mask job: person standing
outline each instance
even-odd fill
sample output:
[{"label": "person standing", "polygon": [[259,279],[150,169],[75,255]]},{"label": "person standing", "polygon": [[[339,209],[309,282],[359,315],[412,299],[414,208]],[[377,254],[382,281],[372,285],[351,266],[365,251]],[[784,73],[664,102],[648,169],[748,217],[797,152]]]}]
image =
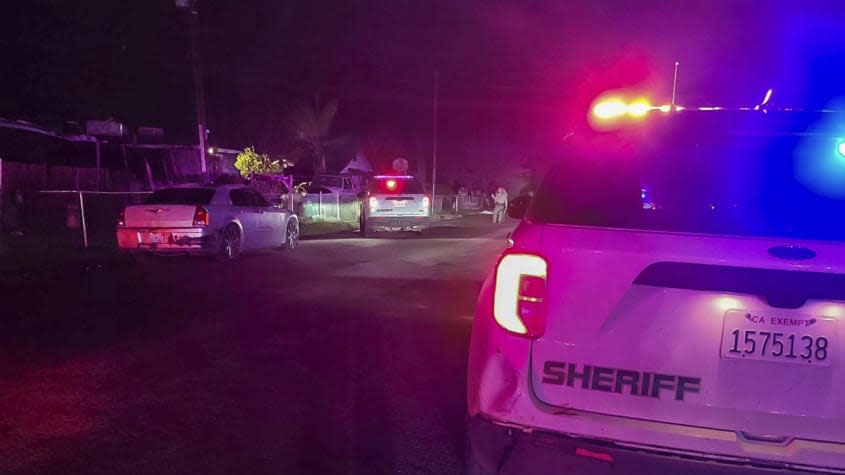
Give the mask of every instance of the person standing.
[{"label": "person standing", "polygon": [[508,202],[508,195],[506,190],[502,187],[498,187],[495,194],[491,195],[494,201],[494,205],[493,220],[495,224],[499,224],[503,222],[504,217]]}]

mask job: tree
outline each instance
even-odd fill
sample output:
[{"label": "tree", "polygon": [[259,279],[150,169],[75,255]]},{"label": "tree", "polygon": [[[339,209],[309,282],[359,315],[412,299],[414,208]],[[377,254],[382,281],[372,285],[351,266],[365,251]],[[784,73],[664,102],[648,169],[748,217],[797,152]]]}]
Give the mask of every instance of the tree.
[{"label": "tree", "polygon": [[258,154],[253,147],[246,147],[244,151],[238,154],[235,160],[234,166],[240,173],[243,177],[248,179],[257,174],[274,174],[281,173],[283,169],[283,164],[278,160],[271,160],[269,156],[265,154]]},{"label": "tree", "polygon": [[300,102],[291,109],[288,119],[291,130],[297,141],[307,146],[314,159],[314,171],[317,176],[325,172],[327,167],[326,162],[326,147],[335,141],[329,140],[330,130],[338,109],[338,102],[335,100],[323,103],[317,95],[312,102]]}]

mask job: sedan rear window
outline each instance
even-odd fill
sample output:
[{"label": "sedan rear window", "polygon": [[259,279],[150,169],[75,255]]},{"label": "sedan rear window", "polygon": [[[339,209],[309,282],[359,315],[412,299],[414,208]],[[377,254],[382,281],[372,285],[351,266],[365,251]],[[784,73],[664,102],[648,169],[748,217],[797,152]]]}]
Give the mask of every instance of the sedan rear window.
[{"label": "sedan rear window", "polygon": [[147,204],[173,204],[196,205],[209,205],[216,190],[209,188],[168,188],[155,191],[147,200]]},{"label": "sedan rear window", "polygon": [[829,240],[845,240],[845,156],[839,151],[840,139],[811,124],[804,124],[800,133],[755,129],[745,122],[741,130],[722,130],[674,125],[666,136],[626,154],[605,155],[598,151],[574,153],[561,158],[538,189],[528,212],[529,219],[544,223],[718,234]]}]

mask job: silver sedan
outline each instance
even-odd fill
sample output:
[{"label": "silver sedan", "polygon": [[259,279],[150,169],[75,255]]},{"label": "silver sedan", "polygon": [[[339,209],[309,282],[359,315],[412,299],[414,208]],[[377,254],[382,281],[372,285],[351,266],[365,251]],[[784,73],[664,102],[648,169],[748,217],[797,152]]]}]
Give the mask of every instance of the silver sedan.
[{"label": "silver sedan", "polygon": [[272,248],[284,248],[291,249],[297,247],[299,238],[299,223],[296,215],[288,210],[273,206],[258,192],[242,185],[218,185],[170,187],[154,191],[145,204],[127,206],[119,216],[116,229],[117,243],[121,250],[137,253],[178,254],[207,254],[219,256],[222,260],[235,260],[243,251]]}]

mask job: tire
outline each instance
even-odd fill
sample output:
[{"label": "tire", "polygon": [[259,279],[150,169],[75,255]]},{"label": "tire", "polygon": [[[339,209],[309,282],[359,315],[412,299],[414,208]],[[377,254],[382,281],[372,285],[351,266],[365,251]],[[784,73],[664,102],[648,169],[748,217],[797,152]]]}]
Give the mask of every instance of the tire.
[{"label": "tire", "polygon": [[236,224],[229,224],[221,231],[220,238],[220,249],[217,258],[222,262],[232,262],[238,259],[242,250],[242,241],[240,229]]},{"label": "tire", "polygon": [[299,226],[297,220],[293,219],[289,219],[286,226],[285,236],[285,240],[280,249],[287,250],[292,250],[298,247],[299,239]]}]

